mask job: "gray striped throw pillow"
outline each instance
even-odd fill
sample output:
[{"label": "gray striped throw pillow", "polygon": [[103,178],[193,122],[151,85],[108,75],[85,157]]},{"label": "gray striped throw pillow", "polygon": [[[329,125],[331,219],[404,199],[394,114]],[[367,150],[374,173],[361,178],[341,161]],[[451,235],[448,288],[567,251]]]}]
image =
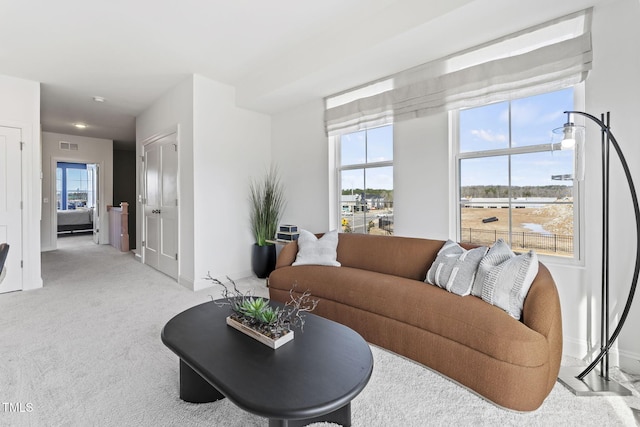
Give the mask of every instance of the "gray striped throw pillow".
[{"label": "gray striped throw pillow", "polygon": [[435,260],[427,273],[426,282],[440,287],[450,292],[463,296],[469,295],[474,281],[478,265],[488,249],[487,247],[482,247],[466,250],[453,241],[448,240],[439,251]]},{"label": "gray striped throw pillow", "polygon": [[536,253],[532,251],[516,256],[501,238],[492,246],[479,264],[478,271],[473,285],[472,294],[480,297],[485,301],[502,309],[516,319],[520,319],[525,298],[534,279],[537,274],[539,265]]}]

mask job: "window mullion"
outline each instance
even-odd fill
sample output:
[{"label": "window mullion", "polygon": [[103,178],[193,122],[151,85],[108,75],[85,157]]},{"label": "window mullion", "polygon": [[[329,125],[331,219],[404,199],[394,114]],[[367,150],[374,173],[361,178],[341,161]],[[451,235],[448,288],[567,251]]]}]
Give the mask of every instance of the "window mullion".
[{"label": "window mullion", "polygon": [[66,173],[67,169],[66,168],[62,168],[62,179],[61,200],[61,209],[63,210],[67,210],[67,180]]},{"label": "window mullion", "polygon": [[365,133],[365,166],[363,170],[363,183],[364,181],[363,196],[364,200],[361,201],[362,212],[363,220],[363,234],[367,234],[366,215],[366,201],[367,193],[366,195],[367,183],[367,178],[368,156],[368,130]]},{"label": "window mullion", "polygon": [[[513,210],[512,199],[512,156],[510,153],[507,158],[508,176],[508,190],[507,194],[508,198],[508,242],[509,246],[513,248],[513,239],[512,214]],[[512,134],[512,106],[511,101],[509,101],[508,116],[509,151],[511,152],[513,147]]]},{"label": "window mullion", "polygon": [[547,144],[543,144],[527,146],[507,148],[501,149],[478,151],[459,153],[458,158],[462,159],[489,157],[496,157],[501,155],[520,154],[527,154],[541,152],[556,151],[561,150],[561,143],[551,143]]},{"label": "window mullion", "polygon": [[380,161],[382,162],[367,163],[361,164],[357,164],[342,166],[341,165],[340,170],[352,170],[368,168],[371,169],[371,168],[384,167],[393,166],[393,161]]}]

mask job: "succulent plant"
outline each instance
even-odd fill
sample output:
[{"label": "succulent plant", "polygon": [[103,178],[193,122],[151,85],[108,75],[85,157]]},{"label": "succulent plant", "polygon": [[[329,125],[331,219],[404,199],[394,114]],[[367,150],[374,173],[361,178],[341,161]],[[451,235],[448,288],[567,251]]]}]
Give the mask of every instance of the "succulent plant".
[{"label": "succulent plant", "polygon": [[278,320],[280,312],[279,308],[272,308],[271,306],[267,306],[260,314],[258,320],[266,324],[272,325],[275,324]]},{"label": "succulent plant", "polygon": [[243,300],[236,311],[243,315],[259,320],[261,320],[262,313],[269,307],[268,300],[261,298],[255,298],[251,297]]}]

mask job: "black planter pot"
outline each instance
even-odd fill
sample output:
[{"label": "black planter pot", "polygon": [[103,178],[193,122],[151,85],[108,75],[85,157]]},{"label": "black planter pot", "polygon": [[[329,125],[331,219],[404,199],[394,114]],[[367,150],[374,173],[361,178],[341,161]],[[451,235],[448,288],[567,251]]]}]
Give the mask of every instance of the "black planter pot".
[{"label": "black planter pot", "polygon": [[274,244],[268,244],[262,247],[254,243],[252,251],[252,268],[254,273],[259,278],[266,278],[275,269],[276,257],[276,249]]}]

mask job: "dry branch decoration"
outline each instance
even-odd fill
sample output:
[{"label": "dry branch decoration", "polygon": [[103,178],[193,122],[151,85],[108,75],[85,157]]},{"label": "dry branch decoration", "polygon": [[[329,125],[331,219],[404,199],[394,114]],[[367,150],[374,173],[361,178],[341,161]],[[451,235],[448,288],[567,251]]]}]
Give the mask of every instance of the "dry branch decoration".
[{"label": "dry branch decoration", "polygon": [[285,303],[284,308],[274,308],[269,305],[269,299],[254,296],[250,291],[244,293],[238,289],[236,283],[227,276],[227,280],[231,283],[232,289],[208,273],[205,279],[223,287],[222,300],[215,300],[212,295],[208,295],[217,306],[230,306],[233,312],[231,318],[256,331],[272,339],[277,339],[287,334],[292,328],[300,327],[300,331],[304,333],[305,314],[314,310],[317,306],[319,301],[311,298],[311,294],[308,290],[300,294],[295,293],[296,283],[290,291],[290,300]]}]

